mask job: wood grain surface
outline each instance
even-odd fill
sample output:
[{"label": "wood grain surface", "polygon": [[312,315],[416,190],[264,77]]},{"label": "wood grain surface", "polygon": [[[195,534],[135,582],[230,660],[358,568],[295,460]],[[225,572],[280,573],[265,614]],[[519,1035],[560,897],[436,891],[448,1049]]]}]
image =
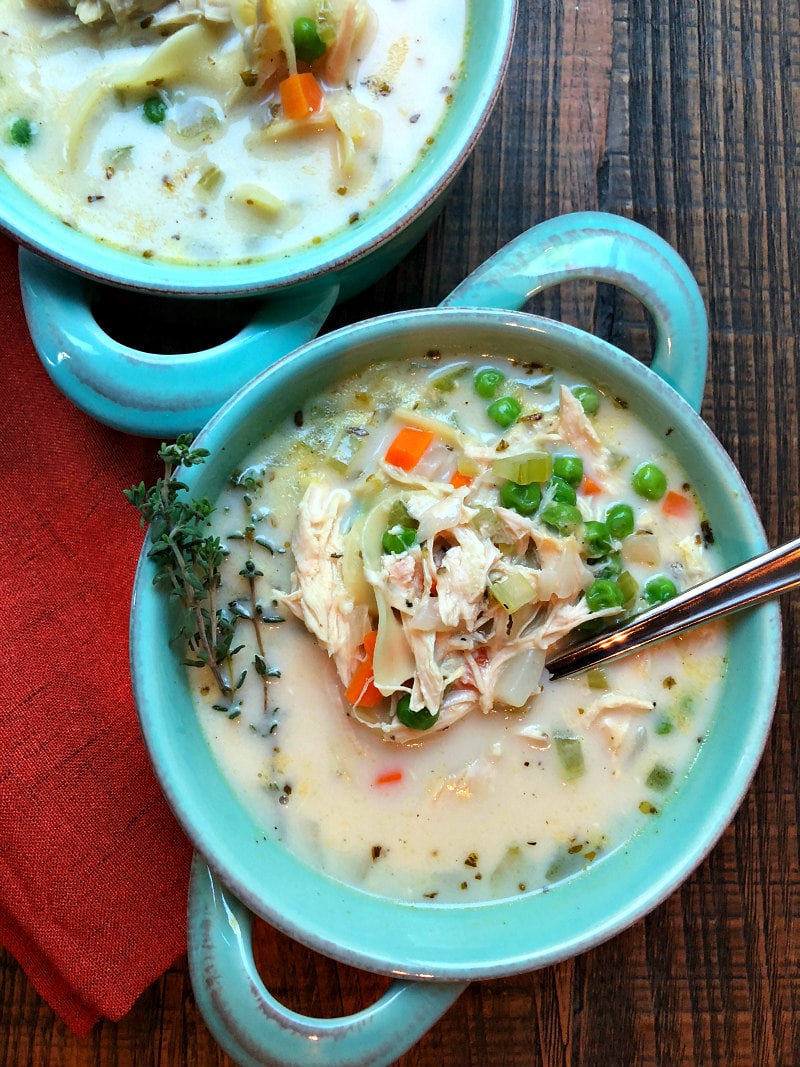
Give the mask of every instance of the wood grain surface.
[{"label": "wood grain surface", "polygon": [[[330,327],[387,311],[436,304],[481,261],[528,226],[564,211],[598,208],[629,216],[651,227],[678,248],[699,280],[711,320],[710,369],[703,414],[746,477],[772,544],[800,534],[798,447],[798,338],[800,334],[800,17],[796,0],[522,0],[512,63],[500,103],[431,233],[396,271],[334,313]],[[635,927],[581,957],[534,973],[473,984],[419,1044],[396,1061],[400,1067],[792,1067],[800,1066],[800,858],[798,847],[800,736],[800,598],[783,602],[784,673],[774,726],[759,769],[736,818],[708,858],[678,892]],[[37,996],[11,957],[0,954],[0,1067],[151,1067],[233,1067],[212,1041],[195,1006],[184,960],[146,991],[129,1015],[117,1024],[103,1022],[84,1040],[72,1035]],[[277,997],[302,1010],[325,1016],[351,1012],[379,995],[385,980],[334,964],[259,926],[256,941],[259,963]],[[651,342],[647,316],[636,302],[613,289],[583,285],[553,290],[536,299],[535,310],[582,325],[646,360]]]}]

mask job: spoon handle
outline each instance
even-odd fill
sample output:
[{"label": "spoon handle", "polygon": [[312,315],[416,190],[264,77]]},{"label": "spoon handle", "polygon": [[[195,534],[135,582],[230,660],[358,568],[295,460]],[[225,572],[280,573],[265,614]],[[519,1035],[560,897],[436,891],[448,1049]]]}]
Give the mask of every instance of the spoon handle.
[{"label": "spoon handle", "polygon": [[685,591],[672,599],[634,618],[624,626],[562,651],[545,664],[552,680],[588,669],[732,612],[737,611],[800,586],[800,537],[752,559]]}]

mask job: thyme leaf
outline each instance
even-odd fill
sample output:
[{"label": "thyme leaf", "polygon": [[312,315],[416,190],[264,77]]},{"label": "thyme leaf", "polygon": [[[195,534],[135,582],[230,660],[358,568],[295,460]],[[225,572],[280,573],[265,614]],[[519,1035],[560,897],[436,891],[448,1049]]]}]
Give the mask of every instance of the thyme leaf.
[{"label": "thyme leaf", "polygon": [[139,513],[142,527],[149,526],[150,544],[148,556],[156,567],[154,585],[179,604],[181,620],[175,639],[183,639],[186,653],[184,663],[209,670],[221,695],[229,700],[244,681],[244,671],[234,680],[233,657],[241,646],[232,647],[238,615],[226,606],[217,606],[217,595],[221,582],[221,567],[227,553],[219,538],[208,533],[208,520],[215,507],[207,497],[190,498],[186,484],[176,476],[176,468],[188,468],[203,462],[209,454],[207,449],[192,447],[193,435],[184,433],[172,444],[163,443],[157,455],[164,464],[164,475],[148,488],[143,481],[122,492]]}]

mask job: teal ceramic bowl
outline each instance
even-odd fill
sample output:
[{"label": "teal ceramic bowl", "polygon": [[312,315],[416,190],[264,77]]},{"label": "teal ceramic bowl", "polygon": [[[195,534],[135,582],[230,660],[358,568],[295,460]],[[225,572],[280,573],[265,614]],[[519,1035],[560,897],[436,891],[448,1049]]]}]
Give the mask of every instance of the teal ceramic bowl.
[{"label": "teal ceramic bowl", "polygon": [[[687,777],[647,829],[589,869],[548,889],[487,903],[449,905],[401,903],[344,885],[300,862],[257,826],[219,770],[197,722],[183,669],[169,646],[170,627],[164,600],[152,587],[152,568],[143,553],[136,579],[131,622],[132,677],[144,737],[169,802],[197,851],[189,907],[190,958],[196,995],[207,1022],[222,1045],[241,1065],[392,1063],[453,1001],[469,981],[540,968],[586,951],[631,925],[664,900],[701,862],[731,819],[751,781],[770,726],[780,671],[780,618],[775,604],[737,615],[729,623],[730,665],[708,737]],[[215,497],[240,461],[274,422],[299,408],[310,394],[376,359],[406,359],[436,348],[542,361],[595,381],[628,404],[658,434],[665,434],[705,505],[724,566],[740,563],[765,549],[764,534],[746,487],[720,444],[697,414],[702,396],[707,339],[705,314],[697,288],[683,261],[655,235],[619,217],[583,213],[554,220],[525,233],[471,276],[438,308],[392,315],[354,325],[317,339],[281,360],[246,386],[210,420],[197,441],[211,451],[208,463],[185,472],[191,491]],[[254,912],[293,938],[349,964],[396,977],[389,991],[376,1005],[348,1019],[315,1021],[288,1011],[275,1001],[254,968],[249,934]],[[624,287],[642,299],[654,318],[657,340],[651,368],[582,330],[518,311],[533,292],[568,278],[594,278]]]},{"label": "teal ceramic bowl", "polygon": [[[53,381],[73,402],[97,419],[124,431],[161,437],[199,428],[223,401],[261,369],[317,333],[334,303],[356,294],[394,267],[422,237],[443,206],[445,195],[484,128],[500,90],[510,55],[518,0],[467,0],[468,30],[462,71],[441,127],[424,156],[357,224],[289,255],[236,264],[181,264],[143,258],[106,245],[70,228],[30,198],[0,168],[0,227],[19,242],[21,284],[27,319],[35,347]],[[98,283],[161,297],[223,299],[260,298],[234,336],[210,348],[176,354],[140,351],[109,336],[96,322],[92,309]],[[191,320],[191,307],[181,313]]]}]

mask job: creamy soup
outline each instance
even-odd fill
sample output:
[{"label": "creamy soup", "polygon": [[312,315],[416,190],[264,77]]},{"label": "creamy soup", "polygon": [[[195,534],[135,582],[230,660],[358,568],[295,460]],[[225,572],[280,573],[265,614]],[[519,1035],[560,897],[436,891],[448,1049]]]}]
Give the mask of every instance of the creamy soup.
[{"label": "creamy soup", "polygon": [[370,891],[407,900],[479,900],[539,889],[595,863],[660,814],[702,745],[725,669],[724,631],[712,626],[576,677],[550,681],[545,664],[547,653],[663,601],[718,570],[701,505],[669,451],[620,400],[545,367],[434,354],[414,362],[377,366],[327,391],[256,447],[227,489],[211,522],[230,553],[223,596],[239,620],[231,678],[248,672],[233,696],[222,701],[203,672],[192,670],[198,714],[220,764],[267,833],[328,874]]},{"label": "creamy soup", "polygon": [[67,224],[99,240],[144,255],[185,262],[235,262],[280,255],[362,222],[379,199],[411,170],[432,141],[461,78],[466,14],[463,0],[159,0],[0,0],[0,165],[13,180]]}]

